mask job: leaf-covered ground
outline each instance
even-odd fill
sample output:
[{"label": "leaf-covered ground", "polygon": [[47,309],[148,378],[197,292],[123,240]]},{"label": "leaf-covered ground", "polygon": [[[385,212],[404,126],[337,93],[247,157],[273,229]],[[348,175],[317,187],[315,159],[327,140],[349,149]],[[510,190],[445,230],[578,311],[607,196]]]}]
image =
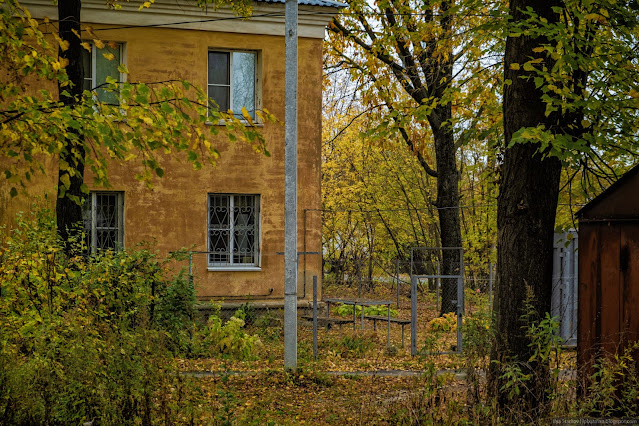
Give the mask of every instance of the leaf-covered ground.
[{"label": "leaf-covered ground", "polygon": [[[247,327],[247,331],[260,336],[262,345],[251,360],[240,360],[229,357],[180,360],[180,369],[191,382],[197,409],[193,419],[197,423],[212,424],[405,424],[470,422],[478,425],[490,420],[490,409],[479,404],[468,404],[474,392],[485,393],[485,380],[482,372],[477,379],[465,376],[467,366],[479,370],[486,369],[488,359],[471,353],[438,355],[438,351],[449,351],[456,345],[456,330],[454,318],[438,318],[432,306],[424,302],[420,307],[418,340],[419,356],[410,356],[410,327],[406,327],[405,346],[401,346],[401,328],[394,323],[391,328],[391,347],[387,346],[387,328],[378,324],[377,331],[368,321],[362,331],[359,322],[355,328],[350,324],[328,330],[322,327],[318,331],[318,358],[314,360],[312,330],[309,323],[300,320],[298,336],[298,370],[295,374],[284,371],[281,319],[275,317],[266,323],[257,322]],[[567,352],[562,361],[563,369],[574,364],[574,353]],[[397,310],[400,317],[409,319],[410,311],[406,308]],[[468,317],[470,323],[480,310],[474,309]],[[466,339],[483,338],[467,332]],[[482,331],[485,324],[475,318]],[[477,345],[483,342],[468,342]]]}]

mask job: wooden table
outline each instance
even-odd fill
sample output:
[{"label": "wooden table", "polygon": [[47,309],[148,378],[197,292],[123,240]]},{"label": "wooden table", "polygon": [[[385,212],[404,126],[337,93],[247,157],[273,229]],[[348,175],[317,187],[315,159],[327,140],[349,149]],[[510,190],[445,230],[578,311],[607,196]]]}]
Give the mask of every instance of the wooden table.
[{"label": "wooden table", "polygon": [[327,319],[330,314],[330,303],[339,303],[353,306],[353,327],[355,330],[356,318],[356,305],[362,306],[361,317],[361,328],[364,329],[364,306],[374,306],[387,305],[387,316],[388,320],[387,335],[388,346],[390,346],[390,326],[391,322],[390,307],[393,302],[391,301],[366,299],[360,298],[328,298],[323,300],[326,302],[327,310]]}]

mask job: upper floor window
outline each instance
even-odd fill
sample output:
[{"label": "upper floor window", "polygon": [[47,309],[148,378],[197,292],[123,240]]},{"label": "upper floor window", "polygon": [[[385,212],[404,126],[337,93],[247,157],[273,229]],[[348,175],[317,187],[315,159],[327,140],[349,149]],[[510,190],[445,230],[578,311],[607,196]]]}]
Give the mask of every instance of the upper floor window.
[{"label": "upper floor window", "polygon": [[220,111],[232,110],[236,117],[242,118],[242,107],[246,108],[250,117],[255,120],[256,103],[257,96],[256,89],[257,53],[249,51],[208,51],[208,97],[212,99],[218,104]]},{"label": "upper floor window", "polygon": [[96,45],[92,43],[90,52],[82,48],[82,57],[85,75],[82,89],[90,91],[95,90],[97,101],[115,105],[120,105],[119,95],[115,92],[106,90],[106,83],[108,76],[118,81],[122,80],[118,67],[123,63],[123,44],[118,44],[110,43],[99,49]]},{"label": "upper floor window", "polygon": [[208,261],[209,267],[259,267],[259,195],[209,194],[208,201]]},{"label": "upper floor window", "polygon": [[124,194],[121,192],[107,191],[109,192],[91,192],[84,206],[84,226],[87,237],[87,242],[90,252],[95,253],[97,249],[116,250],[123,247],[124,243]]}]

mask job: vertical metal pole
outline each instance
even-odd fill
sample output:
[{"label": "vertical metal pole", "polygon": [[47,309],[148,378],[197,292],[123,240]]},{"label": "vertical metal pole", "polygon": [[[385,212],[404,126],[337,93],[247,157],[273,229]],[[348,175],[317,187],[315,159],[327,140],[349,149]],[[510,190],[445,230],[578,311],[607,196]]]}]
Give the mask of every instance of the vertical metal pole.
[{"label": "vertical metal pole", "polygon": [[396,283],[397,289],[396,287],[397,293],[397,308],[399,309],[400,305],[399,307],[400,302],[399,300],[400,296],[400,292],[399,285],[400,287],[399,268],[399,259],[396,259]]},{"label": "vertical metal pole", "polygon": [[464,307],[464,272],[463,253],[463,249],[460,249],[460,253],[459,257],[460,261],[458,282],[457,295],[457,352],[462,354],[462,319]]},{"label": "vertical metal pole", "polygon": [[441,290],[440,285],[441,281],[440,274],[441,273],[440,268],[440,261],[437,261],[437,268],[436,289],[436,312],[440,312],[440,308],[439,304],[440,298],[440,292]]},{"label": "vertical metal pole", "polygon": [[[303,272],[302,276],[303,280],[303,288],[304,298],[306,297],[307,269],[307,235],[306,237],[307,229],[307,209],[303,209],[303,251],[302,249],[303,256]],[[299,263],[299,256],[298,261]]]},{"label": "vertical metal pole", "polygon": [[297,250],[297,82],[298,78],[297,73],[298,60],[297,53],[298,48],[297,35],[298,13],[298,0],[286,0],[285,7],[285,147],[285,271],[284,353],[284,367],[288,370],[297,370],[297,274],[298,265]]},{"label": "vertical metal pole", "polygon": [[572,290],[572,277],[573,265],[572,263],[574,259],[573,252],[574,254],[574,240],[572,240],[567,248],[565,259],[563,259],[565,266],[562,276],[563,285],[562,286],[563,291],[561,303],[560,326],[559,334],[565,343],[570,337],[570,320],[572,317],[572,302],[571,297],[573,293]]},{"label": "vertical metal pole", "polygon": [[362,296],[362,275],[361,266],[362,268],[361,262],[362,264],[361,258],[358,262],[357,266],[359,282],[359,288],[358,297],[361,298]]},{"label": "vertical metal pole", "polygon": [[387,345],[390,349],[390,322],[391,314],[390,309],[391,311],[390,304],[388,304],[387,307],[387,312],[388,318],[387,316],[388,321],[387,326]]},{"label": "vertical metal pole", "polygon": [[411,274],[411,355],[414,356],[417,354],[417,277]]},{"label": "vertical metal pole", "polygon": [[317,360],[318,352],[318,343],[317,334],[318,322],[317,315],[318,317],[317,294],[317,276],[313,276],[313,349],[314,359]]},{"label": "vertical metal pole", "polygon": [[411,278],[413,275],[413,267],[414,257],[413,255],[414,249],[415,248],[411,247],[410,265],[409,271]]},{"label": "vertical metal pole", "polygon": [[356,304],[353,304],[353,328],[355,331],[356,327]]}]

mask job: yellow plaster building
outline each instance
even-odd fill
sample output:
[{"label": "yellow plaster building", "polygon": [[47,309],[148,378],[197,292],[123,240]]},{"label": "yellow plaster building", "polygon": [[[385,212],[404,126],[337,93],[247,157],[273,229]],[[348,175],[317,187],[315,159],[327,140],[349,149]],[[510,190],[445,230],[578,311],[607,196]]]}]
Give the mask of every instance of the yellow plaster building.
[{"label": "yellow plaster building", "polygon": [[[139,242],[154,242],[161,255],[185,247],[193,249],[192,264],[198,295],[201,299],[216,298],[282,303],[284,294],[284,181],[284,125],[264,123],[261,128],[270,157],[255,153],[249,145],[229,142],[223,134],[215,142],[221,156],[216,166],[195,171],[189,162],[169,157],[163,162],[164,178],[154,180],[154,189],[135,179],[142,167],[132,162],[110,164],[108,170],[111,186],[108,190],[92,186],[85,224],[94,247],[117,247],[134,248]],[[81,22],[93,26],[103,40],[116,42],[115,55],[129,70],[128,81],[145,83],[181,78],[208,90],[209,96],[217,101],[221,109],[246,107],[250,114],[264,107],[279,119],[284,121],[285,74],[284,1],[259,1],[254,4],[252,19],[237,19],[229,10],[205,11],[186,1],[160,0],[141,12],[135,4],[122,3],[122,10],[109,10],[102,1],[83,1]],[[313,276],[321,277],[321,218],[308,212],[321,209],[320,174],[322,83],[322,42],[326,25],[342,4],[328,0],[299,0],[298,141],[298,251],[318,253],[299,256],[299,298],[312,297],[310,289]],[[7,224],[19,210],[27,211],[32,201],[23,197],[9,198],[6,185],[0,184],[0,221]],[[111,72],[96,53],[87,53],[85,60],[85,88],[95,87]],[[23,4],[35,18],[56,17],[56,8],[47,0],[31,0]],[[52,161],[50,172],[33,184],[49,195],[55,195],[57,165]],[[93,182],[87,175],[84,182]]]}]

